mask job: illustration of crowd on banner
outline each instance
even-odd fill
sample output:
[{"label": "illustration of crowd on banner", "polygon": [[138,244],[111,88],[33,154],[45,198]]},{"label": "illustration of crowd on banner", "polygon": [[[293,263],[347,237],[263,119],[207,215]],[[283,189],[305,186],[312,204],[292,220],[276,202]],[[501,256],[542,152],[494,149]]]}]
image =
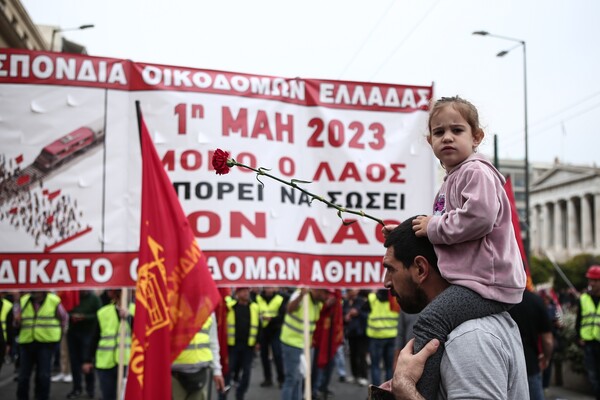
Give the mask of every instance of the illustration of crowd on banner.
[{"label": "illustration of crowd on banner", "polygon": [[[43,180],[39,179],[37,186],[24,191],[20,191],[5,184],[0,187],[0,197],[8,199],[6,205],[0,212],[0,221],[6,221],[16,229],[23,229],[33,238],[36,247],[46,248],[65,239],[73,236],[82,229],[81,221],[82,213],[77,207],[77,200],[72,198],[68,195],[61,195],[60,190],[51,192],[43,188]],[[14,181],[14,176],[18,180],[21,175],[19,164],[22,160],[22,156],[7,160],[4,155],[0,155],[0,181],[5,182]]]},{"label": "illustration of crowd on banner", "polygon": [[135,287],[137,278],[141,199],[141,150],[134,101],[141,103],[150,135],[218,287],[279,285],[289,286],[378,288],[384,274],[380,252],[383,241],[380,225],[360,215],[339,214],[295,188],[266,180],[240,167],[225,177],[216,175],[210,161],[217,147],[225,150],[240,163],[272,173],[343,208],[359,210],[382,221],[396,223],[417,212],[433,197],[435,163],[423,133],[433,86],[423,86],[276,77],[160,65],[71,54],[0,49],[0,85],[2,89],[0,131],[0,290],[69,290],[75,288]]}]

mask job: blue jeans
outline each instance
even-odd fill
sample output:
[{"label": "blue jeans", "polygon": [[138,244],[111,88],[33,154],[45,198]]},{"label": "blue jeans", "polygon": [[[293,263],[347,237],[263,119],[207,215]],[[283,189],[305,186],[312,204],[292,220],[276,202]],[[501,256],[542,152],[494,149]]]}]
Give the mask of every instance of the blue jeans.
[{"label": "blue jeans", "polygon": [[275,332],[273,333],[264,333],[261,338],[260,347],[260,353],[263,370],[264,380],[268,382],[272,382],[271,362],[269,359],[269,347],[271,348],[271,352],[275,363],[278,383],[282,383],[284,378],[283,365],[281,350],[281,343],[279,338],[280,332]]},{"label": "blue jeans", "polygon": [[31,342],[33,343],[20,344],[20,363],[18,379],[17,396],[18,400],[29,400],[29,384],[34,365],[36,365],[34,397],[37,400],[48,400],[50,389],[50,379],[52,359],[55,349],[56,343],[49,343]]},{"label": "blue jeans", "polygon": [[[97,374],[99,383],[102,400],[116,400],[117,396],[118,367],[118,365],[110,369],[96,369]],[[127,371],[125,370],[124,376],[127,376]]]},{"label": "blue jeans", "polygon": [[[379,339],[369,338],[369,349],[371,360],[371,380],[373,385],[378,385],[392,378],[394,353],[394,344],[395,338]],[[383,360],[385,373],[384,379],[381,379],[381,373],[380,366],[381,360]]]},{"label": "blue jeans", "polygon": [[[236,400],[243,400],[249,386],[252,367],[252,362],[254,354],[253,348],[246,344],[236,345],[232,346],[228,346],[229,370],[225,377],[225,384],[228,385],[231,383],[231,377],[235,375],[239,379],[237,388],[236,389]],[[220,394],[218,399],[223,400],[227,398],[227,394]]]},{"label": "blue jeans", "polygon": [[313,397],[317,397],[319,392],[323,393],[327,393],[329,390],[329,385],[331,377],[335,364],[335,360],[336,359],[332,358],[329,363],[322,368],[318,367],[319,349],[317,348],[313,348],[312,355],[311,381],[312,385],[312,389]]},{"label": "blue jeans", "polygon": [[[71,369],[73,380],[73,391],[82,391],[82,371],[83,357],[89,352],[93,335],[92,333],[75,331],[76,330],[68,330],[67,335],[67,340]],[[86,392],[93,396],[95,392],[95,377],[93,372],[84,375]]]},{"label": "blue jeans", "polygon": [[587,373],[588,379],[594,391],[596,399],[600,399],[600,342],[596,341],[586,341],[584,345],[583,351],[584,355],[583,361],[585,369]]},{"label": "blue jeans", "polygon": [[281,393],[281,400],[300,400],[302,397],[301,393],[302,387],[302,377],[300,371],[300,358],[303,352],[303,349],[290,346],[283,343],[281,345],[284,370],[284,380]]},{"label": "blue jeans", "polygon": [[541,372],[535,373],[537,374],[528,375],[528,384],[529,390],[530,400],[543,400],[545,399],[542,382],[542,376]]},{"label": "blue jeans", "polygon": [[334,358],[335,366],[337,372],[340,377],[346,377],[347,373],[346,372],[345,353],[344,346],[342,343],[338,348]]}]

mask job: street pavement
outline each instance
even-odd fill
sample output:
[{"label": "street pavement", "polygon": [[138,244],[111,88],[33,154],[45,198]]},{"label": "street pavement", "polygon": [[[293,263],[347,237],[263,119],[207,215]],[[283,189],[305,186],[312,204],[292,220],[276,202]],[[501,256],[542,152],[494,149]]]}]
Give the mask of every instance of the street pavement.
[{"label": "street pavement", "polygon": [[[260,383],[263,379],[259,358],[255,358],[253,367],[250,386],[246,396],[246,400],[274,400],[280,398],[280,391],[277,386],[266,388],[260,387]],[[339,381],[339,376],[334,372],[330,385],[330,390],[334,395],[328,399],[335,400],[363,400],[367,398],[367,388],[359,386],[353,383],[343,383]],[[16,399],[17,382],[14,379],[14,365],[4,365],[0,374],[0,399],[5,400],[11,400]],[[595,400],[591,395],[577,392],[559,387],[550,387],[546,393],[546,400]],[[50,400],[62,400],[66,399],[66,395],[72,390],[72,383],[51,383]],[[230,399],[235,399],[233,388],[228,397]],[[101,399],[98,387],[96,389],[96,399]],[[30,388],[31,393],[33,393],[33,384]],[[218,398],[214,393],[212,399]]]}]

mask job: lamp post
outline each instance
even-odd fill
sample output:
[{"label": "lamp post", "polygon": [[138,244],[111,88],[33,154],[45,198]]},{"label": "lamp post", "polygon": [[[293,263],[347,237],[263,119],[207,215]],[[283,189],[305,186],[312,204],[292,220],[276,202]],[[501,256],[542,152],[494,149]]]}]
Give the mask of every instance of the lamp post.
[{"label": "lamp post", "polygon": [[[50,50],[54,50],[54,42],[56,33],[68,31],[81,30],[91,28],[95,27],[94,26],[93,24],[85,24],[87,25],[82,25],[77,27],[69,28],[53,28],[52,33],[50,45]],[[62,50],[62,46],[60,50],[61,52]]]},{"label": "lamp post", "polygon": [[496,56],[501,58],[516,48],[522,45],[523,53],[523,80],[524,102],[524,146],[525,152],[524,156],[525,180],[525,248],[525,255],[528,265],[529,263],[530,251],[530,212],[529,208],[530,204],[529,199],[529,168],[528,145],[528,107],[527,84],[526,50],[526,43],[524,40],[498,35],[492,34],[486,31],[474,31],[473,35],[487,36],[501,39],[517,43],[514,47],[499,52]]}]

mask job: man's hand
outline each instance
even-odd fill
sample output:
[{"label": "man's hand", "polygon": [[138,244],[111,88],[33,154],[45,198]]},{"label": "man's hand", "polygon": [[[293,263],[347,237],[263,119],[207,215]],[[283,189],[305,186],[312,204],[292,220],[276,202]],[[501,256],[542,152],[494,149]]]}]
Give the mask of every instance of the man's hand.
[{"label": "man's hand", "polygon": [[89,362],[84,362],[82,365],[82,372],[87,375],[88,374],[93,371],[93,364]]},{"label": "man's hand", "polygon": [[416,385],[422,374],[426,360],[438,350],[440,342],[436,339],[431,340],[419,353],[413,354],[414,339],[411,339],[401,351],[398,357],[392,380],[392,392],[396,400],[421,400],[423,398],[416,389]]},{"label": "man's hand", "polygon": [[213,380],[215,384],[217,392],[222,392],[225,386],[224,381],[224,379],[222,375],[214,375],[213,378]]},{"label": "man's hand", "polygon": [[427,237],[427,230],[428,224],[432,217],[430,216],[417,216],[412,222],[413,231],[414,231],[416,236],[419,237]]}]

